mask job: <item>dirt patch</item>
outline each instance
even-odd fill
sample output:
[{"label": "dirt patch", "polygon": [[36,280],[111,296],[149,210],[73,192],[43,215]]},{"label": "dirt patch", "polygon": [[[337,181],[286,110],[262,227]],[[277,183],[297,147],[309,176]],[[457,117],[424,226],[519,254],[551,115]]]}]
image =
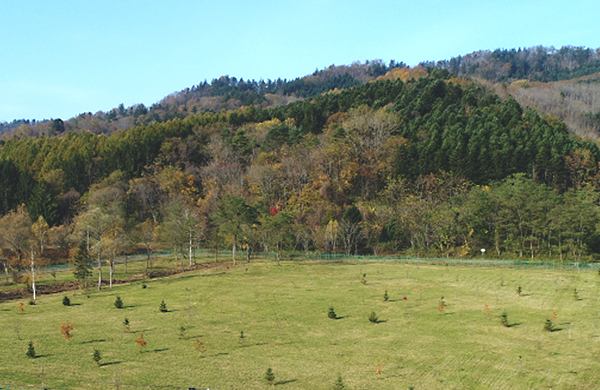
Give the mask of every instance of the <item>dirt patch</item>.
[{"label": "dirt patch", "polygon": [[[37,295],[41,295],[52,294],[76,290],[80,289],[78,281],[70,281],[68,282],[54,283],[46,285],[42,285],[36,286],[36,291]],[[212,264],[205,263],[190,267],[156,270],[149,273],[148,278],[160,278],[174,275],[197,270],[211,268]],[[15,288],[7,291],[0,291],[0,302],[15,300],[30,299],[33,295],[24,288]],[[134,274],[128,279],[117,279],[113,280],[113,285],[123,284],[147,278],[145,274]],[[97,286],[96,282],[89,280],[89,288],[94,288]],[[102,286],[109,286],[110,284],[108,280],[102,280]],[[220,265],[229,266],[221,262]]]}]

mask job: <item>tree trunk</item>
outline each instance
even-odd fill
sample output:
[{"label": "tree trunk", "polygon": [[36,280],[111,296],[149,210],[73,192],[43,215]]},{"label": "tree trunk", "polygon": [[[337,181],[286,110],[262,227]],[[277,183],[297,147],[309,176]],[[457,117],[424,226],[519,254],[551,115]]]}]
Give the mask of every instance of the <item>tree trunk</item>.
[{"label": "tree trunk", "polygon": [[189,241],[189,265],[191,268],[192,264],[192,232],[190,228]]},{"label": "tree trunk", "polygon": [[114,259],[113,257],[113,261],[109,262],[109,288],[112,289],[113,273]]},{"label": "tree trunk", "polygon": [[277,264],[279,267],[280,263],[280,255],[281,251],[279,243],[277,246]]},{"label": "tree trunk", "polygon": [[233,247],[232,250],[233,264],[235,267],[236,263],[236,251],[237,237],[238,236],[234,235]]},{"label": "tree trunk", "polygon": [[32,282],[33,298],[35,301],[36,297],[35,276],[34,265],[34,254],[32,250],[31,255],[31,264],[32,278]]},{"label": "tree trunk", "polygon": [[149,266],[150,256],[150,252],[148,249],[146,253],[147,255],[146,263],[146,267],[145,274],[148,275],[149,275]]},{"label": "tree trunk", "polygon": [[559,252],[560,256],[561,266],[562,267],[563,258],[562,251],[561,240],[561,236],[559,233]]},{"label": "tree trunk", "polygon": [[98,290],[101,290],[102,278],[102,269],[100,252],[99,250],[98,255],[98,269],[99,275],[98,286]]}]

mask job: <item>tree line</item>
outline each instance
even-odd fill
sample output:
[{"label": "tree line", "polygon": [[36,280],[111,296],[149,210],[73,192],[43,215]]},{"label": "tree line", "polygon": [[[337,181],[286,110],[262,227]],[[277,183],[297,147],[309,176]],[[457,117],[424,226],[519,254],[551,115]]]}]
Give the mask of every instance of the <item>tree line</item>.
[{"label": "tree line", "polygon": [[552,47],[537,46],[528,48],[487,50],[474,52],[470,54],[436,62],[424,62],[423,66],[435,66],[450,70],[457,76],[475,76],[484,78],[493,82],[509,82],[519,79],[526,79],[531,81],[550,82],[575,78],[589,75],[600,72],[600,48],[596,49],[578,46],[564,46],[559,49]]}]

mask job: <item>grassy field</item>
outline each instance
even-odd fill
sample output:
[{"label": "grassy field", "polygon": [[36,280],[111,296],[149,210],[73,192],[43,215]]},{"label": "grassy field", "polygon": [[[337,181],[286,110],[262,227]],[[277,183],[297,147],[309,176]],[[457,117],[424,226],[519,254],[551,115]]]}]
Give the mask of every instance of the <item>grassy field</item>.
[{"label": "grassy field", "polygon": [[[339,375],[347,389],[586,389],[600,386],[600,324],[599,275],[595,273],[364,263],[283,262],[279,267],[273,261],[255,261],[228,268],[224,264],[207,271],[198,271],[145,282],[145,290],[140,281],[92,293],[89,298],[79,291],[40,297],[36,306],[25,305],[21,314],[18,300],[0,304],[0,389],[10,384],[66,389],[132,388],[153,385],[157,388],[263,389],[269,387],[264,377],[268,367],[273,369],[277,389],[332,389]],[[69,342],[61,335],[60,324],[66,320],[76,323]],[[545,332],[542,327],[555,312],[555,332]],[[33,341],[37,357],[33,359],[25,355],[29,341]],[[95,348],[103,355],[100,367],[91,359]],[[134,342],[142,334],[148,345],[141,350]],[[500,325],[501,312],[506,311],[510,327]],[[328,319],[328,308],[333,306],[339,319]],[[118,295],[125,305],[119,310],[113,304]],[[378,324],[367,321],[372,311],[378,315]],[[63,296],[68,295],[73,305],[68,307],[62,305]],[[196,340],[205,344],[200,358],[196,346]],[[169,312],[159,312],[159,304],[164,300]],[[125,317],[130,321],[129,331],[123,324]],[[440,313],[442,296],[446,306]],[[522,295],[515,293],[518,286],[522,287]],[[387,289],[389,301],[382,299]]]}]

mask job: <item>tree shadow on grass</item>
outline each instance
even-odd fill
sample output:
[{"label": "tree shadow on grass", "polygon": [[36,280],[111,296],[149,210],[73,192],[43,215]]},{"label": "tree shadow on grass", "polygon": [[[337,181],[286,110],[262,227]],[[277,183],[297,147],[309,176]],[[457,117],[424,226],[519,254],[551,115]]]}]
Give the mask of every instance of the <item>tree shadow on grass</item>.
[{"label": "tree shadow on grass", "polygon": [[520,325],[520,323],[513,323],[511,324],[507,324],[506,327],[509,328],[515,327]]},{"label": "tree shadow on grass", "polygon": [[133,333],[131,334],[140,333],[146,333],[152,330],[153,329],[145,329],[141,330],[132,330],[129,332],[127,333]]},{"label": "tree shadow on grass", "polygon": [[386,323],[388,321],[386,320],[379,320],[375,321],[369,321],[372,323],[378,324],[382,323]]},{"label": "tree shadow on grass", "polygon": [[[218,272],[220,273],[215,273],[199,275],[202,277],[205,277],[220,276],[228,274],[225,272]],[[198,276],[194,276],[190,275],[191,276],[186,276],[189,278],[196,277]]]},{"label": "tree shadow on grass", "polygon": [[113,365],[121,364],[121,361],[113,361],[115,362],[111,362],[103,363],[99,365],[100,367],[104,366],[108,366]]},{"label": "tree shadow on grass", "polygon": [[54,356],[53,354],[45,354],[41,355],[37,355],[35,356],[36,360],[38,358],[42,358]]},{"label": "tree shadow on grass", "polygon": [[275,386],[288,384],[290,383],[297,382],[297,379],[290,379],[292,380],[288,380],[276,382],[274,384]]},{"label": "tree shadow on grass", "polygon": [[240,345],[241,348],[245,347],[249,347],[265,345],[268,343],[264,342],[261,342],[263,343],[246,344]]},{"label": "tree shadow on grass", "polygon": [[227,353],[218,353],[216,354],[212,355],[214,356],[225,356],[230,354]]},{"label": "tree shadow on grass", "polygon": [[204,336],[202,335],[192,335],[190,336],[180,337],[180,339],[185,340],[190,340],[198,338],[202,338]]},{"label": "tree shadow on grass", "polygon": [[79,344],[88,344],[95,343],[104,342],[107,340],[103,339],[91,339],[93,340],[83,341]]},{"label": "tree shadow on grass", "polygon": [[162,352],[167,351],[170,349],[168,348],[164,348],[160,349],[155,349],[149,352]]},{"label": "tree shadow on grass", "polygon": [[563,330],[563,328],[555,328],[549,331],[552,333],[555,332],[559,332]]}]

